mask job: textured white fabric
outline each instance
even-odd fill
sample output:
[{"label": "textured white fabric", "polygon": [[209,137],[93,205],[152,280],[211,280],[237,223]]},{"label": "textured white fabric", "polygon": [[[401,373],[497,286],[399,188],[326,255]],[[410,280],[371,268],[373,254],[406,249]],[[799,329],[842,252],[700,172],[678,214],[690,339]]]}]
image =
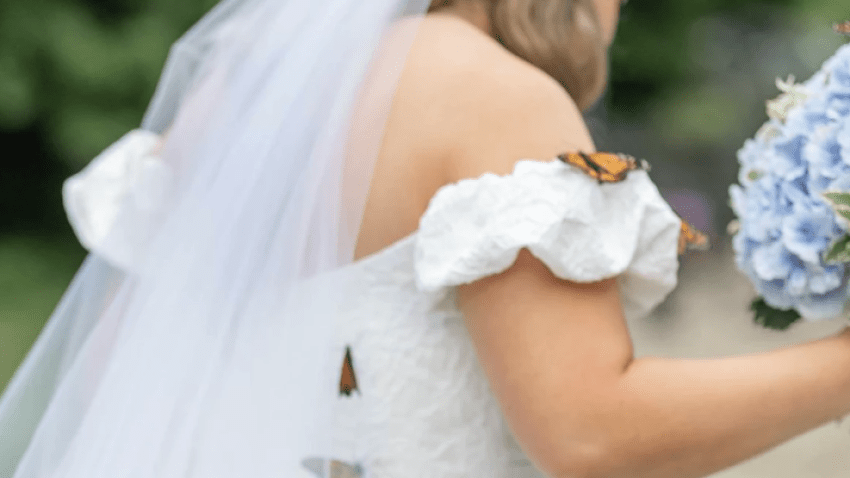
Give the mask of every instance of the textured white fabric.
[{"label": "textured white fabric", "polygon": [[[100,190],[70,195],[83,201],[70,206],[89,223],[79,228],[93,233],[84,240],[96,248],[0,398],[0,478],[278,478],[310,474],[303,464],[337,459],[369,465],[370,457],[331,455],[343,349],[336,347],[342,287],[332,284],[317,294],[295,294],[305,283],[350,264],[373,167],[403,65],[429,4],[424,0],[225,0],[173,49],[142,129],[164,136],[160,158],[174,176],[161,208],[147,196],[157,183],[135,175],[122,176],[129,157],[95,165],[88,179],[99,177]],[[380,450],[385,435],[378,430],[369,433],[370,448]],[[161,215],[153,221],[143,220],[149,206]],[[140,191],[121,190],[125,179]],[[100,217],[100,202],[110,209]]]},{"label": "textured white fabric", "polygon": [[[127,134],[93,160],[80,172],[66,180],[63,187],[63,201],[69,221],[81,243],[87,250],[94,251],[114,265],[125,270],[133,269],[132,251],[136,250],[148,239],[139,233],[143,230],[150,230],[150,227],[139,227],[141,223],[149,223],[162,208],[173,178],[173,173],[154,152],[160,139],[159,135],[143,130],[134,130]],[[129,210],[132,221],[123,221],[121,216]],[[120,240],[108,241],[106,236],[120,234]]]},{"label": "textured white fabric", "polygon": [[[334,455],[343,459],[371,456],[367,475],[373,478],[463,478],[475,477],[522,478],[542,477],[521,451],[506,424],[479,363],[455,300],[454,287],[509,268],[520,248],[527,247],[559,277],[580,281],[591,281],[619,275],[627,314],[642,315],[661,300],[676,284],[678,220],[644,172],[633,172],[623,183],[602,185],[561,162],[521,161],[510,176],[487,175],[443,187],[432,200],[418,231],[381,251],[303,285],[303,294],[321,294],[327,284],[350,284],[343,299],[338,346],[351,346],[359,390],[350,397],[341,397],[343,413],[338,418]],[[112,194],[90,204],[88,221],[109,221],[112,200],[124,195]],[[121,163],[135,151],[127,141],[103,157],[101,161]],[[370,434],[382,435],[380,450],[367,450]],[[128,176],[115,182],[130,188],[134,180]],[[96,182],[80,181],[81,188],[98,186]],[[85,230],[84,224],[75,224],[75,230]],[[244,435],[250,447],[251,433]]]},{"label": "textured white fabric", "polygon": [[421,221],[416,243],[416,264],[420,287],[431,292],[442,287],[461,285],[506,270],[515,260],[520,249],[525,248],[547,265],[557,277],[578,282],[591,282],[618,276],[626,315],[630,318],[643,316],[660,303],[675,286],[678,266],[677,247],[681,223],[644,171],[633,171],[621,183],[601,184],[578,169],[558,161],[545,162],[525,160],[517,163],[513,174],[505,176],[489,174],[442,188],[435,196]]}]

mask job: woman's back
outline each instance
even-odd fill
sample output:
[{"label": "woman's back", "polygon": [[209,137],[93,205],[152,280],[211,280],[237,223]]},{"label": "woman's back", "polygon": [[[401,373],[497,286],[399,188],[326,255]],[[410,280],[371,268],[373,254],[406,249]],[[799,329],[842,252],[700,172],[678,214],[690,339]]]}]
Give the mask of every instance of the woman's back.
[{"label": "woman's back", "polygon": [[489,172],[507,175],[515,162],[523,158],[548,160],[569,149],[592,150],[593,146],[578,109],[561,86],[540,70],[510,53],[484,32],[464,20],[445,14],[430,14],[422,21],[394,95],[381,149],[376,164],[356,252],[357,259],[371,254],[414,232],[434,193],[443,185]]},{"label": "woman's back", "polygon": [[[476,222],[464,213],[463,198],[475,182],[459,183],[491,172],[528,185],[542,171],[541,188],[550,178],[556,186],[545,193],[530,190],[522,196],[534,203],[561,196],[557,186],[570,183],[558,174],[570,170],[553,158],[566,150],[594,149],[577,107],[556,80],[512,54],[472,23],[446,14],[431,14],[421,22],[398,85],[375,169],[356,253],[358,261],[346,269],[352,279],[352,295],[346,303],[341,335],[351,349],[358,390],[344,406],[351,406],[349,417],[372,417],[373,407],[385,412],[381,424],[350,420],[340,425],[340,456],[358,456],[356,438],[366,430],[381,428],[389,431],[389,444],[369,461],[379,464],[370,472],[388,475],[529,477],[542,476],[520,450],[507,425],[479,361],[455,297],[455,290],[441,278],[431,285],[421,282],[454,252],[443,246],[442,238],[430,236],[443,222]],[[454,273],[481,277],[491,274],[497,262],[511,255],[511,251],[477,250],[482,257],[492,254],[493,261],[468,267],[450,267]],[[479,213],[509,217],[530,212],[527,202],[516,206],[472,207]],[[538,169],[530,174],[514,173],[515,164],[524,158],[538,161],[527,169]],[[494,232],[482,229],[466,236],[472,241]],[[523,234],[532,228],[517,222],[511,231]],[[431,201],[439,195],[446,207]],[[435,256],[433,261],[420,256],[420,252]]]}]

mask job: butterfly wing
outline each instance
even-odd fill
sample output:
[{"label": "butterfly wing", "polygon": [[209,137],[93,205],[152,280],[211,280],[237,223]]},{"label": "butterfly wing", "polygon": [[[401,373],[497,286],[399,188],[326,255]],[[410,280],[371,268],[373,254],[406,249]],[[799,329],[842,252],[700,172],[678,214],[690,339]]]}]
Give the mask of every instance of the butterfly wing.
[{"label": "butterfly wing", "polygon": [[837,33],[843,34],[846,35],[850,35],[850,21],[845,21],[845,22],[834,25],[833,29]]},{"label": "butterfly wing", "polygon": [[694,228],[684,220],[682,220],[678,246],[678,254],[680,255],[684,254],[687,250],[695,249],[696,250],[707,250],[710,246],[710,244],[707,236]]},{"label": "butterfly wing", "polygon": [[352,361],[351,349],[347,346],[343,364],[339,390],[341,395],[350,396],[355,391],[359,391]]},{"label": "butterfly wing", "polygon": [[602,152],[591,153],[575,152],[561,154],[558,158],[565,163],[577,167],[598,181],[610,183],[619,182],[625,179],[629,171],[640,169],[648,170],[650,166],[644,161],[639,161],[632,157],[627,155]]},{"label": "butterfly wing", "polygon": [[618,182],[624,180],[628,172],[638,168],[635,159],[628,156],[609,153],[593,153],[588,156],[590,161],[594,162],[599,169],[604,172],[600,178],[603,182]]},{"label": "butterfly wing", "polygon": [[572,153],[567,153],[557,156],[563,162],[578,168],[590,176],[596,179],[600,179],[601,170],[598,169],[593,162],[589,160],[588,156],[582,153],[576,152],[570,152]]},{"label": "butterfly wing", "polygon": [[[616,183],[624,180],[629,172],[635,170],[649,170],[649,164],[645,161],[636,159],[628,155],[602,152],[592,153],[572,152],[557,156],[561,161],[578,168],[601,183]],[[682,220],[678,246],[678,252],[680,256],[688,250],[694,249],[699,250],[705,250],[710,247],[708,237],[691,226],[686,221]]]}]

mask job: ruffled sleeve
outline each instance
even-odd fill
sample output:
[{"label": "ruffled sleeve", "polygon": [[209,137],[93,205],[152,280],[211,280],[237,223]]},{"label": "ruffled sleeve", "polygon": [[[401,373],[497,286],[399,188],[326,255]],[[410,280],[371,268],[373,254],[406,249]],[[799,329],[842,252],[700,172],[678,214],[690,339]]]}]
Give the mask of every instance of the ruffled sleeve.
[{"label": "ruffled sleeve", "polygon": [[63,186],[63,201],[69,221],[80,243],[88,250],[99,255],[117,267],[130,270],[144,247],[155,220],[162,211],[164,200],[173,180],[171,171],[154,153],[161,137],[148,131],[134,130],[127,134],[96,157],[82,171],[66,180]]},{"label": "ruffled sleeve", "polygon": [[465,180],[441,188],[433,198],[420,223],[415,246],[415,266],[418,285],[423,290],[432,291],[469,283],[506,270],[513,264],[520,250],[526,248],[546,265],[557,277],[578,282],[592,282],[613,277],[618,277],[624,310],[628,318],[642,317],[658,305],[675,286],[678,266],[678,241],[681,225],[680,219],[663,199],[645,171],[632,171],[623,182],[602,184],[577,169],[561,162],[519,161],[512,174],[505,176],[486,174],[476,179]]}]

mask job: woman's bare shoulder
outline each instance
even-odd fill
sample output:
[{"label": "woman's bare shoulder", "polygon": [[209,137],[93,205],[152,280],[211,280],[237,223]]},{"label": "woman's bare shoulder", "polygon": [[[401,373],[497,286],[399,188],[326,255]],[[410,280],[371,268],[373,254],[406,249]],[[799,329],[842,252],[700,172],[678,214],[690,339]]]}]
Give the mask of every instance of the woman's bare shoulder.
[{"label": "woman's bare shoulder", "polygon": [[441,93],[459,93],[484,95],[493,92],[520,94],[524,89],[526,94],[532,93],[527,87],[533,86],[535,91],[569,101],[569,97],[556,81],[541,70],[511,53],[489,35],[463,20],[446,15],[431,14],[422,21],[408,63],[408,68],[420,74],[415,76]]},{"label": "woman's bare shoulder", "polygon": [[514,55],[487,34],[462,20],[443,15],[429,15],[422,23],[408,61],[407,90],[415,93],[421,103],[418,107],[434,118],[429,125],[434,135],[447,141],[446,178],[450,181],[477,176],[485,172],[509,173],[518,159],[547,160],[569,149],[593,150],[593,145],[579,109],[566,91],[557,81],[535,66]]}]

